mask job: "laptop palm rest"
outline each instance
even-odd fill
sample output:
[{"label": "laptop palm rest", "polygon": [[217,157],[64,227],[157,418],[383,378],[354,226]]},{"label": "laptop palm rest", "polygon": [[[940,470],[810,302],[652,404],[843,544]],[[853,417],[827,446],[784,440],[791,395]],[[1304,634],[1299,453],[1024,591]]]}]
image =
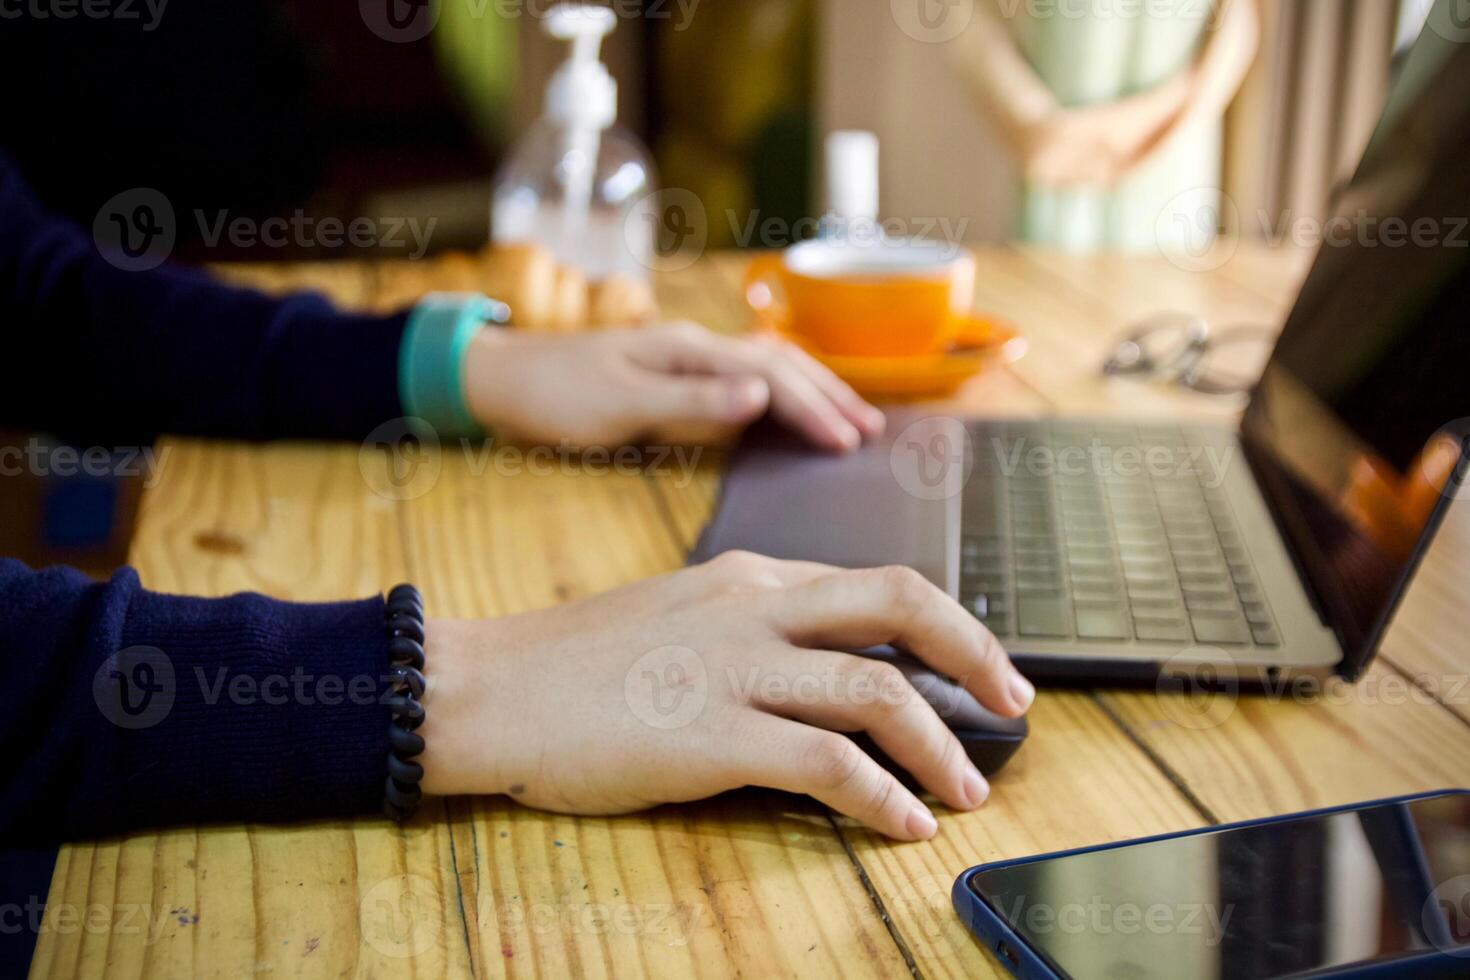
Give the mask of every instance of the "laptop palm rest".
[{"label": "laptop palm rest", "polygon": [[[729,550],[746,550],[776,558],[815,561],[846,567],[867,567],[902,563],[914,568],[953,596],[957,587],[957,554],[951,558],[947,537],[949,527],[957,528],[959,495],[929,493],[914,479],[919,462],[913,453],[891,452],[893,443],[882,438],[844,456],[816,453],[793,436],[768,424],[752,429],[733,452],[717,512],[694,549],[690,562],[701,562]],[[904,489],[917,486],[928,499]]]}]

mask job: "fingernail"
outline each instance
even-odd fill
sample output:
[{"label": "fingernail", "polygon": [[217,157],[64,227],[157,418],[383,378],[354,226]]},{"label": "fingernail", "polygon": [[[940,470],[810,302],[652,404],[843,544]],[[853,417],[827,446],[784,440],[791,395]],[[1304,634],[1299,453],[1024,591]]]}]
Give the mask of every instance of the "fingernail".
[{"label": "fingernail", "polygon": [[937,821],[929,811],[921,805],[916,805],[911,811],[906,821],[906,831],[914,838],[920,840],[929,840],[937,833],[938,828]]},{"label": "fingernail", "polygon": [[1010,693],[1013,700],[1023,711],[1029,708],[1035,697],[1035,687],[1019,673],[1013,673],[1009,686]]},{"label": "fingernail", "polygon": [[729,411],[739,421],[757,410],[763,410],[768,398],[768,391],[764,382],[757,378],[744,378],[733,383],[728,387]]},{"label": "fingernail", "polygon": [[862,436],[856,429],[850,425],[846,425],[838,429],[838,439],[841,447],[845,450],[851,450],[856,448],[862,443]]},{"label": "fingernail", "polygon": [[964,781],[964,792],[967,800],[972,807],[977,807],[984,803],[989,794],[989,785],[977,770],[972,765],[966,774]]}]

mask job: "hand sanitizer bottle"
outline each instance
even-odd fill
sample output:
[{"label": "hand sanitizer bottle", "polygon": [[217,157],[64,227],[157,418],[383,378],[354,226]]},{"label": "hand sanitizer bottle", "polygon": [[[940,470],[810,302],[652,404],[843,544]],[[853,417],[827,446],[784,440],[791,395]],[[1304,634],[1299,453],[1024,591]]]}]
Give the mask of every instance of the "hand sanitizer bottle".
[{"label": "hand sanitizer bottle", "polygon": [[858,130],[840,130],[829,133],[825,141],[825,186],[827,207],[820,223],[819,237],[832,244],[877,245],[883,237],[878,223],[879,201],[879,142],[875,133]]},{"label": "hand sanitizer bottle", "polygon": [[537,242],[547,247],[559,262],[578,268],[589,283],[624,277],[645,282],[654,258],[655,237],[654,210],[649,198],[654,184],[654,168],[647,150],[632,133],[616,125],[617,83],[598,58],[601,41],[616,27],[616,14],[608,8],[567,2],[549,9],[542,26],[551,37],[571,43],[569,58],[556,70],[548,86],[543,114],[497,174],[491,220],[493,241],[497,244]]}]

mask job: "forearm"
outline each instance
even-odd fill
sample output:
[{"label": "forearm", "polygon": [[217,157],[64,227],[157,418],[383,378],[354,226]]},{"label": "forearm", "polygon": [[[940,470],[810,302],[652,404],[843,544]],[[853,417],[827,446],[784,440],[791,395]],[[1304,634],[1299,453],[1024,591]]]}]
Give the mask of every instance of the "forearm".
[{"label": "forearm", "polygon": [[1053,94],[1021,53],[993,0],[969,0],[975,7],[966,31],[950,47],[952,61],[988,116],[1015,150],[1024,152],[1033,140],[1036,132],[1060,108]]},{"label": "forearm", "polygon": [[0,672],[14,707],[0,724],[12,763],[0,784],[0,833],[8,840],[40,840],[109,834],[143,826],[183,822],[306,818],[376,811],[381,802],[387,765],[389,712],[382,702],[388,664],[381,600],[315,605],[291,604],[247,594],[214,600],[169,596],[143,590],[130,569],[101,584],[65,569],[34,570],[0,559]]},{"label": "forearm", "polygon": [[1222,0],[1213,34],[1193,69],[1195,90],[1185,114],[1186,118],[1217,118],[1224,113],[1239,90],[1253,63],[1261,42],[1261,12],[1258,0]]},{"label": "forearm", "polygon": [[247,438],[294,437],[360,438],[383,421],[401,415],[396,371],[405,318],[356,316],[338,312],[319,296],[302,295],[280,299],[222,285],[201,272],[166,266],[137,272],[110,262],[82,229],[44,213],[7,159],[0,154],[0,333],[17,369],[0,392],[0,423],[112,443],[145,440],[160,432]]}]

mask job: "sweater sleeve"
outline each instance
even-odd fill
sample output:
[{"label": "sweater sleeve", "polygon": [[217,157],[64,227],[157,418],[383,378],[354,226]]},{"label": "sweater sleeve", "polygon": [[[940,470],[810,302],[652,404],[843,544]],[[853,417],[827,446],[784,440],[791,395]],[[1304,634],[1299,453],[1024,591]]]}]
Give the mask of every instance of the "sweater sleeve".
[{"label": "sweater sleeve", "polygon": [[36,571],[0,558],[0,673],[12,707],[0,720],[7,760],[0,772],[0,839],[38,842],[115,833],[138,827],[180,822],[273,820],[349,815],[378,809],[386,780],[390,711],[383,705],[388,666],[382,598],[327,604],[293,604],[249,593],[209,600],[146,592],[130,568],[101,583],[61,567]]},{"label": "sweater sleeve", "polygon": [[282,299],[224,285],[200,271],[166,265],[139,271],[104,256],[90,235],[74,224],[46,214],[23,183],[13,164],[0,152],[0,337],[17,369],[0,389],[0,424],[51,431],[74,439],[120,444],[145,441],[160,432],[254,439],[279,437],[360,439],[381,422],[401,416],[398,383],[398,355],[406,318],[345,314],[317,295],[303,294]]}]

